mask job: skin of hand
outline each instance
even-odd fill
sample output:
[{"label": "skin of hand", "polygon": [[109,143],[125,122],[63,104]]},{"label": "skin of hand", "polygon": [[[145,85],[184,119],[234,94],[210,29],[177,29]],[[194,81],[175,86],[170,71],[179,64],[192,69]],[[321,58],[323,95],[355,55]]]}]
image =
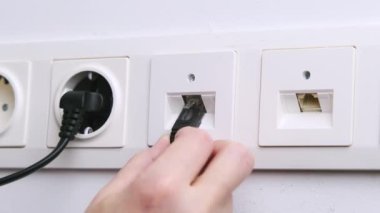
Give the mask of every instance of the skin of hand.
[{"label": "skin of hand", "polygon": [[252,171],[254,160],[253,155],[242,145],[238,143],[225,141],[213,141],[205,131],[189,127],[181,129],[177,134],[174,143],[170,145],[168,137],[162,137],[153,148],[145,150],[134,156],[104,188],[98,193],[85,212],[90,213],[120,212],[136,213],[228,213],[232,212],[232,194],[234,190]]}]

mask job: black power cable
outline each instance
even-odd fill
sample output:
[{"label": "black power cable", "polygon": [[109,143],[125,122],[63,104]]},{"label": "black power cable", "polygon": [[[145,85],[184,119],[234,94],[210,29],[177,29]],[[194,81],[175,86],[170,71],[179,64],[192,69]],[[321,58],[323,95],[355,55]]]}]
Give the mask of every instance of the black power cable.
[{"label": "black power cable", "polygon": [[69,142],[75,138],[75,136],[79,131],[82,125],[85,114],[89,112],[98,112],[103,106],[103,96],[98,93],[81,91],[70,91],[63,95],[60,101],[60,106],[64,111],[62,122],[59,135],[60,140],[56,147],[54,148],[52,152],[39,161],[26,168],[14,173],[1,178],[0,179],[0,186],[13,182],[29,175],[38,170],[42,168],[58,157],[61,152],[65,149]]},{"label": "black power cable", "polygon": [[70,141],[68,138],[64,138],[60,140],[60,141],[53,151],[48,155],[39,161],[32,165],[26,168],[14,173],[4,177],[0,178],[0,186],[10,183],[27,176],[41,168],[45,166],[55,159],[65,148],[69,142]]}]

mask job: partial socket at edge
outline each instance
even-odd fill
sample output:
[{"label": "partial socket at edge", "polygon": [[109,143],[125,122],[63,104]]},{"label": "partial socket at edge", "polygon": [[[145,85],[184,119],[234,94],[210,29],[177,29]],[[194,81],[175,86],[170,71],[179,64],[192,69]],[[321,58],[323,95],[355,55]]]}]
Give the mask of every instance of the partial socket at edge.
[{"label": "partial socket at edge", "polygon": [[4,74],[0,73],[0,134],[1,134],[7,130],[10,126],[14,117],[15,110],[16,104],[16,93],[14,85],[14,83],[11,78],[10,78]]}]

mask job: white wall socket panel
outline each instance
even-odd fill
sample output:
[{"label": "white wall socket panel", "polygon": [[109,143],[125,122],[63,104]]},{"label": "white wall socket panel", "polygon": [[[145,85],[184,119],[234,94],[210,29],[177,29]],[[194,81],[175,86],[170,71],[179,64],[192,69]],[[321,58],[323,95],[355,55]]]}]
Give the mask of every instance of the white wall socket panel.
[{"label": "white wall socket panel", "polygon": [[215,139],[220,138],[230,139],[232,136],[234,105],[236,64],[236,53],[232,51],[228,52],[219,52],[194,54],[162,55],[153,57],[151,63],[150,95],[148,144],[153,145],[160,136],[165,133],[169,133],[184,104],[182,99],[182,95],[201,95],[207,111],[202,121],[200,128],[206,129]]},{"label": "white wall socket panel", "polygon": [[355,47],[334,47],[332,48],[288,49],[263,51],[262,62],[261,85],[260,118],[259,146],[348,146],[352,144],[354,85],[355,61]]},{"label": "white wall socket panel", "polygon": [[26,143],[26,139],[28,115],[29,84],[30,72],[30,62],[0,62],[0,147],[23,147]]},{"label": "white wall socket panel", "polygon": [[[72,86],[66,82],[74,82],[85,75],[72,79],[78,72],[93,70],[101,74],[111,83],[117,99],[110,118],[112,122],[99,133],[78,136],[69,146],[78,148],[68,148],[47,167],[54,168],[100,169],[119,169],[135,154],[153,144],[163,133],[168,133],[183,105],[181,94],[201,94],[208,113],[204,118],[201,127],[212,134],[215,139],[229,139],[245,144],[255,155],[255,169],[305,170],[380,170],[380,61],[380,25],[362,27],[303,29],[286,29],[251,32],[221,33],[212,33],[205,35],[192,35],[65,41],[0,44],[0,72],[17,85],[25,105],[19,118],[15,119],[0,136],[0,146],[12,145],[12,147],[0,148],[0,168],[24,168],[49,153],[58,140],[58,121],[60,113],[57,109],[57,97]],[[195,79],[191,80],[190,74],[194,74]]]},{"label": "white wall socket panel", "polygon": [[95,59],[59,60],[54,61],[52,65],[52,71],[51,110],[49,120],[49,133],[47,145],[54,148],[59,140],[58,136],[61,119],[63,113],[59,106],[59,102],[62,95],[66,92],[74,89],[78,86],[80,82],[87,81],[93,81],[103,77],[109,85],[112,92],[112,109],[107,120],[102,124],[96,130],[91,127],[87,127],[83,132],[77,135],[75,140],[69,143],[68,147],[85,147],[89,148],[102,147],[110,148],[114,147],[123,147],[125,143],[126,127],[126,110],[127,94],[128,58],[99,58]]}]

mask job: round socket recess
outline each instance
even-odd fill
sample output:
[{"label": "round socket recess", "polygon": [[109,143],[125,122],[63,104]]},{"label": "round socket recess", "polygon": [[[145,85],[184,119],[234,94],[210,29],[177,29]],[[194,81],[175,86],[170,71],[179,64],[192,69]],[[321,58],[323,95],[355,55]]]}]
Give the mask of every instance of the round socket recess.
[{"label": "round socket recess", "polygon": [[[111,114],[113,106],[113,92],[108,80],[102,75],[97,72],[93,71],[82,71],[71,77],[64,85],[60,91],[58,97],[57,103],[62,95],[69,91],[82,91],[95,92],[99,93],[103,96],[104,100],[103,107],[101,111],[97,112],[86,113],[84,120],[86,121],[82,125],[78,134],[76,137],[79,139],[86,139],[94,137],[104,131],[107,126],[108,126],[109,118]],[[57,104],[56,108],[59,112],[57,118],[60,123],[62,116],[62,111]]]},{"label": "round socket recess", "polygon": [[9,80],[4,76],[0,74],[0,134],[6,131],[7,128],[9,127],[12,120],[15,108],[15,92]]}]

